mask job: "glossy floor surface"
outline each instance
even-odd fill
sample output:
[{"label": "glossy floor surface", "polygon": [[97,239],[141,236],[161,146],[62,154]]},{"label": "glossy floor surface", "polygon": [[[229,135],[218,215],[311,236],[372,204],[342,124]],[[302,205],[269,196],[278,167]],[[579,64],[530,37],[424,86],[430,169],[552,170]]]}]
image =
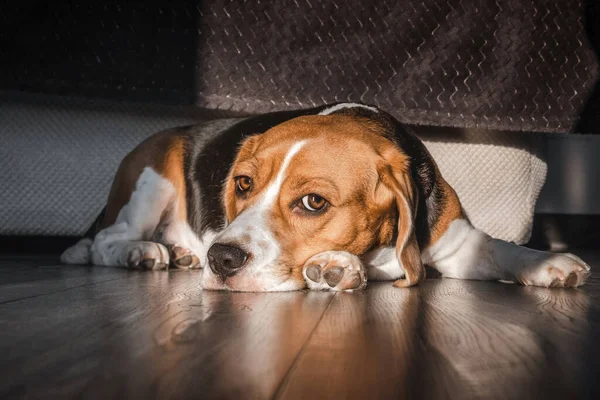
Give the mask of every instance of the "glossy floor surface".
[{"label": "glossy floor surface", "polygon": [[54,259],[0,257],[0,398],[140,398],[323,399],[454,398],[459,399],[600,398],[600,279],[593,273],[600,268],[600,252],[576,252],[592,265],[592,277],[586,286],[578,289],[547,289],[488,282],[430,279],[418,288],[396,289],[388,283],[370,283],[366,291],[350,293],[302,292],[272,293],[234,293],[201,291],[198,271],[141,272],[115,268],[58,266]]}]

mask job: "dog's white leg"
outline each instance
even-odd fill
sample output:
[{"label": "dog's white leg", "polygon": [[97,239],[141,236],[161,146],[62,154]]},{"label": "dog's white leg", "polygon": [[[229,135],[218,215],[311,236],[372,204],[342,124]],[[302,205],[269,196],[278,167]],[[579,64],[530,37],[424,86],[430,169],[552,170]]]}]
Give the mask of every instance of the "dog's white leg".
[{"label": "dog's white leg", "polygon": [[123,222],[111,226],[101,231],[97,234],[91,247],[92,263],[96,265],[117,266],[125,266],[134,268],[155,269],[163,269],[167,267],[169,263],[169,255],[168,251],[164,245],[155,242],[140,240],[143,238],[133,232],[136,230],[131,228],[129,224]]},{"label": "dog's white leg", "polygon": [[400,265],[396,256],[395,247],[382,247],[369,252],[360,257],[367,270],[368,281],[386,281],[399,279],[404,276],[404,271]]},{"label": "dog's white leg", "polygon": [[207,263],[207,254],[209,248],[217,234],[211,230],[207,230],[200,239],[194,232],[186,221],[173,221],[165,224],[159,230],[155,236],[155,241],[164,244],[168,247],[171,259],[171,263],[178,267],[189,268],[203,268]]},{"label": "dog's white leg", "polygon": [[529,249],[518,245],[493,238],[472,226],[467,220],[458,219],[451,222],[447,230],[437,241],[422,252],[423,262],[436,268],[446,277],[462,279],[487,280],[507,280],[514,281],[527,285],[550,287],[569,287],[582,285],[589,274],[589,266],[577,257],[571,254],[557,254]]},{"label": "dog's white leg", "polygon": [[154,269],[166,268],[169,262],[169,254],[164,245],[149,241],[152,237],[164,214],[173,204],[175,190],[172,184],[147,166],[138,179],[135,190],[131,195],[130,201],[120,211],[115,224],[104,229],[97,234],[91,247],[91,259],[94,264],[100,265],[140,267]]}]

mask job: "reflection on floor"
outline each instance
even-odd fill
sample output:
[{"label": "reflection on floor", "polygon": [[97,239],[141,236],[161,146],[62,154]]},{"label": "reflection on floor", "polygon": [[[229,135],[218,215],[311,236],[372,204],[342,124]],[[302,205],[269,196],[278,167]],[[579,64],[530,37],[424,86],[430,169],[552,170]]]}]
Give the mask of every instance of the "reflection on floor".
[{"label": "reflection on floor", "polygon": [[[501,283],[430,279],[418,288],[396,289],[387,283],[370,283],[367,291],[350,293],[300,292],[250,294],[201,291],[198,271],[144,272],[113,268],[59,266],[49,258],[0,258],[0,398],[189,398],[385,398],[555,398],[600,398],[600,345],[600,279],[593,275],[587,286],[574,290],[533,288]],[[577,252],[593,267],[600,267],[600,252]]]}]

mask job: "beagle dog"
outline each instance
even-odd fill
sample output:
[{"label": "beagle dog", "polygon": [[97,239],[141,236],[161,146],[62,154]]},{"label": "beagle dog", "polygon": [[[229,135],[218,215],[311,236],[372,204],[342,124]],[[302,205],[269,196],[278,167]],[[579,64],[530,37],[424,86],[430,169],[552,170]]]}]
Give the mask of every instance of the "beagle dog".
[{"label": "beagle dog", "polygon": [[244,291],[280,291],[308,289],[341,291],[366,288],[367,280],[391,280],[397,288],[418,285],[425,277],[425,264],[437,269],[444,277],[463,279],[509,281],[544,287],[575,287],[583,284],[591,268],[575,255],[537,251],[493,238],[472,226],[462,209],[456,193],[444,179],[426,148],[410,129],[379,108],[362,104],[341,103],[303,110],[278,112],[244,119],[229,128],[212,133],[195,126],[172,129],[149,137],[124,158],[117,172],[105,208],[89,235],[63,253],[60,260],[71,265],[86,263],[147,269],[202,268],[201,282],[204,289]]}]

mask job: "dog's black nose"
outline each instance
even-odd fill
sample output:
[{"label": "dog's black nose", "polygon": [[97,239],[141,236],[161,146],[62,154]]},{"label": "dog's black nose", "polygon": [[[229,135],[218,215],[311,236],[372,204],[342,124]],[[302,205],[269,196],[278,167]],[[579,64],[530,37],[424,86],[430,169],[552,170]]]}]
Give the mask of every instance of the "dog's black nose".
[{"label": "dog's black nose", "polygon": [[237,273],[240,268],[245,264],[248,258],[248,254],[241,249],[232,245],[215,243],[208,249],[208,259],[211,270],[216,274],[220,276],[223,280]]}]

